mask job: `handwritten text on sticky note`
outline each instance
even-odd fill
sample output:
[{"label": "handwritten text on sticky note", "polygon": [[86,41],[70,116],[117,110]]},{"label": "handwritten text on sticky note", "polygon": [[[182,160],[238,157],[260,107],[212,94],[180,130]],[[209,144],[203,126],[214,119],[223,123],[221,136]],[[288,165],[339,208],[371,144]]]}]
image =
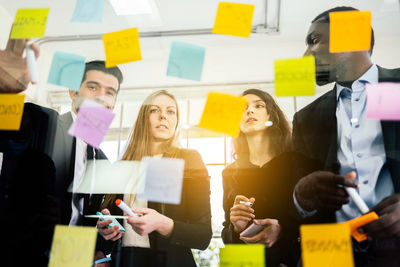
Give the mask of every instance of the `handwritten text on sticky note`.
[{"label": "handwritten text on sticky note", "polygon": [[139,41],[139,36],[137,28],[132,28],[124,30],[110,33],[108,33],[103,35],[103,40],[106,58],[106,67],[112,67],[117,65],[134,61],[140,60],[142,59]]},{"label": "handwritten text on sticky note", "polygon": [[220,266],[228,267],[233,266],[265,266],[265,247],[260,244],[228,244],[224,246],[226,247],[220,250]]},{"label": "handwritten text on sticky note", "polygon": [[304,267],[315,267],[334,266],[353,267],[354,265],[349,225],[342,223],[338,224],[302,225],[300,228],[301,238],[302,258]]},{"label": "handwritten text on sticky note", "polygon": [[85,100],[79,109],[76,120],[71,126],[68,132],[70,135],[78,137],[94,147],[98,148],[108,130],[115,115],[111,111],[100,104],[89,100]]},{"label": "handwritten text on sticky note", "polygon": [[225,133],[234,137],[238,136],[240,129],[240,123],[244,113],[246,106],[247,101],[244,97],[214,92],[208,94],[206,103],[203,112],[199,125],[201,127],[210,129],[216,131]]},{"label": "handwritten text on sticky note", "polygon": [[19,130],[23,113],[24,107],[24,103],[25,95],[21,94],[0,94],[0,130]]},{"label": "handwritten text on sticky note", "polygon": [[95,252],[95,246],[97,234],[97,229],[93,227],[70,226],[56,225],[52,243],[49,263],[49,267],[85,267],[92,266],[93,256]]},{"label": "handwritten text on sticky note", "polygon": [[173,41],[171,45],[169,60],[168,64],[167,75],[182,78],[200,81],[202,72],[206,49],[205,47],[188,43],[183,42]]},{"label": "handwritten text on sticky note", "polygon": [[366,87],[368,95],[367,102],[367,119],[390,120],[400,120],[400,83],[379,83],[377,84],[367,84]]},{"label": "handwritten text on sticky note", "polygon": [[371,11],[343,11],[341,12],[334,12],[330,13],[330,24],[329,22],[330,30],[330,42],[329,47],[331,53],[340,52],[344,52],[365,50],[369,50],[371,45]]},{"label": "handwritten text on sticky note", "polygon": [[49,8],[45,8],[41,9],[18,9],[16,15],[13,25],[11,35],[11,39],[39,38],[44,36],[49,10]]},{"label": "handwritten text on sticky note", "polygon": [[217,14],[212,33],[230,35],[242,37],[249,37],[251,32],[252,26],[252,22],[254,11],[255,6],[250,4],[244,4],[225,2],[220,2],[218,6]]},{"label": "handwritten text on sticky note", "polygon": [[313,56],[304,56],[306,57],[291,59],[283,59],[274,61],[275,71],[275,92],[276,96],[294,96],[315,95],[315,61]]},{"label": "handwritten text on sticky note", "polygon": [[72,90],[79,91],[82,80],[84,73],[85,67],[85,63],[86,57],[75,54],[60,51],[56,51],[53,56],[48,81],[48,83],[66,87]]}]

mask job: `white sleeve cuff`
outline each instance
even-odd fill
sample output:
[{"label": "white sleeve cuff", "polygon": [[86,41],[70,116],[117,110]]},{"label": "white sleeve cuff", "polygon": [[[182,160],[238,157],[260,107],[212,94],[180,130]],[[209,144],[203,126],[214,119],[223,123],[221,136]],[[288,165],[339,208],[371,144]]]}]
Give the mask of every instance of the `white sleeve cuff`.
[{"label": "white sleeve cuff", "polygon": [[293,197],[294,203],[296,207],[297,210],[303,219],[304,218],[309,217],[315,214],[316,214],[317,210],[307,211],[302,208],[298,202],[295,196],[294,190],[293,192]]}]

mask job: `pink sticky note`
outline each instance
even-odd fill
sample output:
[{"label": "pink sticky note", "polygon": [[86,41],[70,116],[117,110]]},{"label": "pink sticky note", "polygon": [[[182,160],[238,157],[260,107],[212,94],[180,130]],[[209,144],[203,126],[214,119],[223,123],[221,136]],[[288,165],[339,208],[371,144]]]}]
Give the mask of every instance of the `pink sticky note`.
[{"label": "pink sticky note", "polygon": [[368,95],[367,116],[368,119],[391,120],[400,120],[400,83],[379,83],[377,84],[367,84],[366,87]]},{"label": "pink sticky note", "polygon": [[99,104],[93,101],[89,100],[85,100],[82,104],[80,108],[75,121],[71,126],[68,132],[71,135],[80,138],[92,146],[98,148],[108,130],[115,115],[110,110]]}]

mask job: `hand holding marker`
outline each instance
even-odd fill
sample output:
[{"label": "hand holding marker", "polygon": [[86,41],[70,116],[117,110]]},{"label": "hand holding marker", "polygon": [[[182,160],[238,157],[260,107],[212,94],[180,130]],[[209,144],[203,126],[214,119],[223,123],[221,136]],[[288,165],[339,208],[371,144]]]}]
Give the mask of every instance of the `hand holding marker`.
[{"label": "hand holding marker", "polygon": [[[379,219],[378,215],[374,212],[370,212],[369,208],[363,200],[358,193],[355,188],[347,187],[343,187],[354,202],[360,211],[363,215],[359,217],[353,219],[346,222],[349,225],[352,236],[359,242],[363,241],[367,239],[367,234],[361,234],[357,229],[371,222]],[[351,179],[355,179],[357,173],[351,172],[345,176]]]},{"label": "hand holding marker", "polygon": [[129,206],[124,203],[121,199],[116,199],[115,204],[123,211],[130,216],[135,217],[139,217],[139,214],[134,213],[129,207]]}]

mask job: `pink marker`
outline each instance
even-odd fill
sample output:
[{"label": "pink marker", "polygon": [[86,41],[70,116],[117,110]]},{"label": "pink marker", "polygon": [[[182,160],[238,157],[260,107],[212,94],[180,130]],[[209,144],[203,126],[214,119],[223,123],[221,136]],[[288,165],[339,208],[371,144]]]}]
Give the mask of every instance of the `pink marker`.
[{"label": "pink marker", "polygon": [[121,199],[116,199],[115,204],[123,211],[130,216],[135,217],[139,217],[138,214],[134,213],[129,207],[129,206],[124,203]]}]

